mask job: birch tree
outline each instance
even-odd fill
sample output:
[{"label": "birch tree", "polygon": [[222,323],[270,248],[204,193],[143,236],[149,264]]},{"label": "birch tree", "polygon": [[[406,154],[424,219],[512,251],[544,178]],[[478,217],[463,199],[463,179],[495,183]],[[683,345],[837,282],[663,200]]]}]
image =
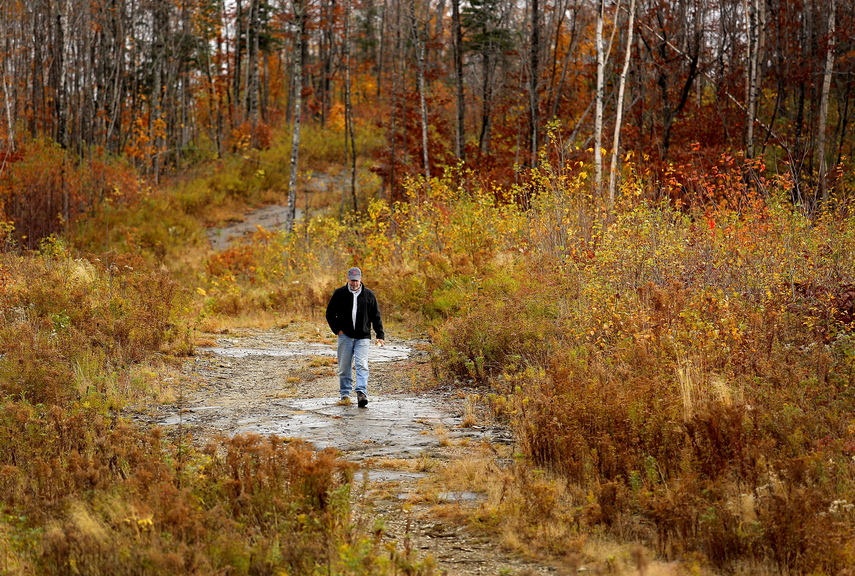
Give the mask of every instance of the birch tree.
[{"label": "birch tree", "polygon": [[[357,211],[356,180],[356,155],[353,122],[353,111],[351,99],[351,48],[350,29],[351,9],[350,0],[345,0],[344,9],[344,37],[343,44],[345,83],[345,145],[346,155],[345,162],[350,166],[350,177],[349,188],[351,196],[353,210]],[[343,187],[342,210],[345,204],[344,194],[347,189]]]},{"label": "birch tree", "polygon": [[819,161],[819,190],[823,205],[828,202],[828,190],[827,175],[828,169],[826,153],[826,145],[827,141],[826,128],[828,113],[828,105],[831,82],[834,65],[835,29],[836,0],[831,0],[830,12],[828,18],[828,39],[821,95],[817,134],[817,153]]},{"label": "birch tree", "polygon": [[595,182],[597,194],[602,188],[602,143],[604,87],[605,49],[603,43],[603,32],[605,4],[605,0],[598,0],[595,41],[596,45],[597,69],[595,101],[595,132],[594,136],[595,176]]},{"label": "birch tree", "polygon": [[754,156],[754,127],[756,118],[757,98],[758,89],[760,82],[760,68],[759,63],[763,46],[765,19],[765,0],[743,0],[746,24],[747,52],[746,79],[746,155],[750,158]]},{"label": "birch tree", "polygon": [[303,78],[305,62],[304,54],[305,12],[305,0],[293,0],[294,14],[296,25],[296,30],[294,42],[295,55],[294,80],[295,85],[291,151],[288,202],[286,213],[286,233],[292,233],[296,216],[296,193],[302,110],[302,100]]},{"label": "birch tree", "polygon": [[461,19],[460,14],[460,0],[452,0],[452,36],[455,79],[456,111],[455,126],[455,156],[460,160],[465,160],[465,147],[464,143],[465,133],[465,106],[462,50],[463,46]]},{"label": "birch tree", "polygon": [[410,6],[410,25],[411,37],[413,41],[417,64],[417,80],[419,99],[422,145],[422,153],[423,167],[426,183],[429,183],[431,177],[429,147],[429,129],[426,90],[426,46],[427,22],[421,23],[416,13],[417,9],[415,1],[413,0]]},{"label": "birch tree", "polygon": [[627,33],[627,42],[623,66],[620,77],[616,107],[616,116],[613,140],[610,169],[609,188],[609,200],[610,206],[614,206],[616,183],[616,174],[619,149],[621,128],[624,104],[624,98],[626,79],[631,59],[633,40],[634,23],[636,4],[636,0],[631,0],[629,11]]},{"label": "birch tree", "polygon": [[[605,82],[605,66],[609,56],[617,27],[615,22],[607,48],[604,44],[603,31],[605,15],[605,0],[598,0],[598,5],[595,36],[597,60],[597,73],[595,103],[595,128],[594,132],[595,150],[595,184],[597,193],[602,192],[603,184],[602,140]],[[620,1],[616,8],[620,9]]]},{"label": "birch tree", "polygon": [[530,121],[529,134],[531,158],[529,163],[533,168],[537,165],[538,130],[539,118],[539,88],[540,66],[539,62],[540,48],[540,17],[539,0],[531,0],[531,35],[530,58],[530,77],[529,81],[530,99]]}]

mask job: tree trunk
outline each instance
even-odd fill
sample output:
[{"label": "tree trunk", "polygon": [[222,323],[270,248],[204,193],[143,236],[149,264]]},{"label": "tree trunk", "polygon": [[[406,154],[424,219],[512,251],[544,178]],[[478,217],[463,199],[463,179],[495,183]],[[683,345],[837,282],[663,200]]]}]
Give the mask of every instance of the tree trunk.
[{"label": "tree trunk", "polygon": [[333,61],[335,15],[335,0],[326,0],[321,3],[321,11],[325,25],[321,33],[319,43],[319,58],[321,65],[319,84],[320,105],[320,121],[321,127],[325,127],[328,120],[331,103],[331,84]]},{"label": "tree trunk", "polygon": [[211,130],[217,153],[217,158],[220,158],[222,154],[221,137],[222,133],[222,119],[220,101],[212,70],[212,65],[210,56],[205,49],[205,70],[207,81],[208,102]]},{"label": "tree trunk", "polygon": [[605,7],[605,0],[598,0],[595,41],[596,45],[597,69],[595,108],[594,152],[595,164],[595,193],[599,194],[602,189],[602,139],[603,119],[605,71],[605,49],[603,41],[603,26]]},{"label": "tree trunk", "polygon": [[55,15],[57,33],[55,43],[55,53],[52,77],[53,89],[56,95],[55,106],[55,112],[57,125],[56,134],[56,141],[64,148],[68,147],[67,136],[67,99],[65,87],[65,63],[64,59],[65,47],[64,29],[61,12],[58,9]]},{"label": "tree trunk", "polygon": [[817,152],[819,163],[819,190],[823,206],[828,202],[828,191],[827,174],[828,170],[826,152],[826,145],[827,141],[826,130],[829,96],[834,63],[835,37],[835,22],[836,0],[831,0],[830,13],[828,19],[828,41],[820,104],[817,134]]},{"label": "tree trunk", "polygon": [[627,75],[631,59],[636,1],[637,0],[631,0],[627,36],[627,45],[625,55],[623,68],[620,76],[617,103],[616,104],[616,115],[610,169],[609,190],[609,200],[610,206],[614,206],[616,185],[616,173],[619,150],[625,88]]},{"label": "tree trunk", "polygon": [[[5,146],[7,150],[14,150],[16,146],[15,139],[15,129],[11,104],[11,100],[7,82],[6,64],[4,60],[3,65],[3,69],[2,80],[5,108],[7,123],[7,130]],[[2,163],[5,167],[5,156]]]},{"label": "tree trunk", "polygon": [[[350,0],[345,0],[344,13],[344,42],[343,46],[344,54],[345,90],[345,141],[346,159],[350,166],[350,192],[354,211],[358,210],[356,190],[356,156],[353,124],[351,94],[351,61],[350,38],[350,21],[351,11]],[[343,211],[345,202],[343,197],[342,206]]]},{"label": "tree trunk", "polygon": [[842,161],[844,145],[846,138],[847,129],[849,124],[850,94],[851,96],[852,82],[846,84],[845,93],[841,95],[838,92],[837,103],[839,112],[838,116],[840,120],[839,124],[838,139],[838,147],[836,157],[836,165]]},{"label": "tree trunk", "polygon": [[[555,27],[552,45],[552,51],[546,104],[547,110],[551,110],[555,87],[558,68],[558,57],[560,46],[561,32],[566,14],[566,7],[563,0],[558,0],[555,9],[558,13],[557,21]],[[551,115],[548,120],[554,120]]]},{"label": "tree trunk", "polygon": [[302,110],[302,96],[304,65],[305,65],[303,41],[305,25],[305,11],[304,0],[294,0],[294,11],[297,28],[295,36],[295,56],[297,60],[295,71],[294,109],[293,114],[292,135],[288,203],[286,213],[286,232],[290,234],[293,230],[296,217],[296,193],[299,153]]},{"label": "tree trunk", "polygon": [[238,113],[238,117],[233,119],[233,126],[238,126],[243,122],[242,111],[241,85],[242,65],[242,35],[243,11],[242,0],[236,0],[235,35],[234,63],[233,80],[233,109]]},{"label": "tree trunk", "polygon": [[533,168],[537,166],[539,112],[539,81],[540,67],[539,63],[540,43],[540,19],[539,0],[531,0],[531,27],[530,78],[529,86],[530,92],[530,124],[529,131],[530,153],[530,164]]},{"label": "tree trunk", "polygon": [[455,77],[456,101],[455,143],[455,154],[458,160],[465,160],[465,102],[463,80],[462,33],[459,9],[460,0],[452,0],[452,27]]},{"label": "tree trunk", "polygon": [[[14,150],[16,145],[15,140],[15,128],[14,121],[15,115],[12,109],[12,95],[9,88],[8,78],[9,74],[9,58],[3,58],[0,64],[2,67],[2,85],[7,126],[5,148],[5,153]],[[10,46],[11,34],[3,34],[4,54],[10,54]],[[10,27],[7,21],[8,15],[7,11],[3,11],[2,18],[3,29],[6,30]],[[0,162],[0,175],[5,167],[6,156],[4,156]]]},{"label": "tree trunk", "polygon": [[760,70],[759,63],[762,47],[763,29],[765,25],[765,15],[764,10],[765,0],[753,0],[753,10],[748,0],[743,0],[746,23],[746,37],[748,41],[748,55],[746,69],[746,156],[751,159],[754,155],[754,127],[756,116],[757,96]]},{"label": "tree trunk", "polygon": [[489,52],[483,52],[482,57],[484,64],[483,92],[482,103],[481,126],[479,137],[479,149],[482,154],[487,154],[489,147],[492,118],[492,78],[493,64]]},{"label": "tree trunk", "polygon": [[151,122],[150,129],[154,146],[152,161],[152,170],[155,183],[159,183],[162,159],[162,151],[165,147],[162,125],[163,121],[164,64],[163,59],[165,55],[166,47],[165,36],[167,32],[168,22],[167,6],[164,0],[158,0],[155,6],[154,22],[154,41],[152,45],[151,59],[153,68],[153,86],[150,100],[151,112]]},{"label": "tree trunk", "polygon": [[377,52],[376,62],[375,66],[376,70],[376,94],[378,98],[382,92],[382,86],[383,72],[385,60],[385,55],[386,41],[385,43],[387,20],[388,0],[383,0],[381,15],[379,46]]},{"label": "tree trunk", "polygon": [[417,79],[419,95],[422,141],[422,146],[424,170],[426,184],[428,187],[431,176],[430,167],[429,146],[429,132],[428,117],[426,95],[426,84],[425,77],[426,73],[425,50],[425,44],[426,40],[424,36],[426,32],[422,30],[421,23],[417,20],[415,12],[416,8],[413,4],[411,7],[411,26],[415,47],[417,63]]},{"label": "tree trunk", "polygon": [[247,39],[248,53],[247,72],[246,93],[247,113],[250,123],[250,136],[251,146],[256,149],[259,145],[258,131],[259,117],[258,103],[259,85],[259,15],[260,9],[259,0],[251,0]]}]

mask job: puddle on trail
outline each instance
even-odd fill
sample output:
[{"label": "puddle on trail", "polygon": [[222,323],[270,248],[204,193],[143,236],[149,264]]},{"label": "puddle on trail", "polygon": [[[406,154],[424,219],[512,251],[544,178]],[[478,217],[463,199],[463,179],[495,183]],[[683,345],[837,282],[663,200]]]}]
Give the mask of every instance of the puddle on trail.
[{"label": "puddle on trail", "polygon": [[371,396],[368,408],[360,409],[354,405],[346,406],[339,405],[336,398],[309,399],[288,401],[276,401],[269,412],[254,418],[244,420],[235,432],[252,432],[264,435],[274,434],[279,436],[304,438],[318,448],[333,447],[350,453],[358,459],[373,457],[416,457],[424,450],[437,445],[435,428],[455,425],[452,417],[437,410],[427,399],[412,397],[393,398]]},{"label": "puddle on trail", "polygon": [[[350,460],[363,460],[369,458],[413,458],[439,446],[441,437],[483,439],[496,439],[495,430],[475,427],[465,429],[460,427],[461,415],[449,413],[450,406],[440,398],[433,396],[372,396],[366,409],[352,405],[339,405],[338,397],[310,398],[285,398],[265,397],[254,403],[234,403],[221,396],[219,400],[200,401],[198,406],[190,405],[164,416],[158,423],[165,426],[181,425],[229,435],[252,433],[304,439],[319,449],[333,447],[343,451]],[[219,346],[199,349],[219,357],[242,358],[258,356],[336,356],[334,346],[318,343],[292,342],[275,347],[239,347],[225,339]],[[373,362],[389,362],[406,359],[413,352],[409,347],[388,345],[382,348],[371,346],[369,358]],[[241,384],[232,376],[231,385]]]},{"label": "puddle on trail", "polygon": [[429,399],[414,397],[393,397],[371,396],[368,408],[361,409],[354,405],[339,405],[337,398],[285,399],[270,399],[255,407],[251,412],[235,422],[233,413],[222,406],[207,406],[187,408],[162,420],[160,424],[166,426],[184,425],[189,426],[200,426],[229,434],[252,433],[304,439],[319,449],[333,447],[348,453],[355,460],[373,457],[416,457],[423,451],[438,445],[436,429],[453,427],[459,423],[459,419],[438,410]]},{"label": "puddle on trail", "polygon": [[[330,345],[315,343],[304,343],[272,348],[226,347],[203,347],[196,349],[200,352],[205,352],[224,357],[245,358],[251,356],[269,356],[274,357],[297,356],[323,356],[336,357],[336,348]],[[407,359],[412,350],[408,347],[387,345],[383,347],[371,346],[369,352],[369,362],[379,362],[400,360]]]}]

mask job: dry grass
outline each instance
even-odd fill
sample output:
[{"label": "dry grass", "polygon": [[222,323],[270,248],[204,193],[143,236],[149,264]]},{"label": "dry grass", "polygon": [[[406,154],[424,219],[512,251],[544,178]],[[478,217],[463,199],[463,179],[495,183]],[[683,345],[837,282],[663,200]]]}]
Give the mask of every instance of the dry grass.
[{"label": "dry grass", "polygon": [[392,561],[376,535],[348,524],[351,466],[329,451],[317,453],[297,441],[243,437],[213,440],[204,453],[162,437],[159,429],[144,431],[116,416],[123,406],[173,402],[190,384],[180,373],[181,360],[171,356],[168,351],[190,346],[192,330],[182,328],[173,313],[184,304],[166,272],[137,260],[100,257],[89,261],[71,259],[58,242],[42,254],[0,256],[0,388],[5,398],[0,410],[0,491],[4,516],[0,520],[0,571],[11,574],[52,573],[133,574],[143,565],[154,573],[313,573],[316,565],[350,566],[349,574],[389,574],[392,566],[429,575],[430,569],[403,555]]},{"label": "dry grass", "polygon": [[[307,366],[311,368],[317,368],[324,367],[337,366],[337,359],[333,357],[325,356],[315,356],[310,359]],[[327,373],[325,371],[320,373]]]},{"label": "dry grass", "polygon": [[460,425],[465,428],[470,428],[478,424],[477,408],[477,404],[480,399],[480,396],[476,394],[467,394],[465,398],[464,409],[464,413]]},{"label": "dry grass", "polygon": [[[822,362],[784,342],[815,342],[827,332],[805,332],[804,327],[831,315],[817,304],[796,315],[788,303],[751,313],[751,304],[701,285],[696,295],[684,287],[665,287],[637,302],[632,294],[615,299],[611,290],[591,291],[581,316],[565,303],[565,319],[547,304],[538,315],[537,302],[559,302],[567,286],[549,287],[549,277],[494,298],[485,298],[469,309],[467,318],[449,320],[439,342],[452,368],[447,378],[471,378],[498,392],[486,396],[494,413],[514,426],[525,459],[510,470],[469,474],[460,466],[462,477],[492,477],[493,486],[482,486],[494,508],[486,506],[476,522],[501,536],[506,546],[528,553],[555,554],[552,542],[600,531],[622,541],[641,541],[663,559],[677,559],[713,571],[836,569],[852,559],[853,518],[839,516],[839,523],[820,528],[820,513],[834,501],[852,501],[852,442],[845,415],[852,412],[853,365],[849,362],[851,343],[845,323],[833,325],[839,352],[822,356]],[[497,316],[515,317],[513,334],[480,330]],[[606,273],[596,270],[586,280],[589,291]],[[793,500],[795,492],[816,506],[812,512]],[[532,344],[516,341],[530,329]],[[828,473],[842,480],[834,485],[823,480]],[[525,277],[535,277],[538,270],[526,268]],[[458,477],[446,480],[471,488]],[[780,487],[771,494],[762,490],[768,485]],[[523,506],[532,493],[539,495],[533,503]],[[822,553],[810,542],[823,540]],[[760,489],[759,499],[743,497]],[[540,511],[527,521],[529,509]]]},{"label": "dry grass", "polygon": [[[855,521],[831,505],[855,500],[851,419],[855,381],[852,296],[855,283],[855,234],[850,213],[826,214],[809,221],[788,204],[786,184],[769,180],[760,191],[743,184],[753,180],[736,165],[726,178],[735,186],[726,202],[678,212],[628,181],[626,195],[613,210],[590,197],[579,169],[543,164],[528,187],[510,192],[453,186],[451,179],[410,187],[412,202],[394,205],[379,202],[344,220],[320,217],[299,227],[293,236],[260,232],[248,242],[214,256],[200,247],[185,267],[200,327],[212,331],[284,325],[305,318],[321,328],[314,338],[323,339],[323,309],[332,289],[341,283],[340,271],[358,263],[382,290],[385,317],[400,324],[417,323],[428,328],[436,352],[424,373],[411,372],[413,390],[444,384],[481,387],[482,406],[514,428],[518,442],[512,465],[488,455],[444,477],[449,483],[480,485],[489,498],[471,525],[503,536],[507,545],[535,555],[584,554],[585,534],[641,543],[662,559],[681,559],[690,570],[750,571],[749,566],[795,573],[833,573],[852,563]],[[102,242],[109,227],[113,246],[138,245],[153,260],[177,261],[178,245],[199,241],[186,219],[199,217],[210,203],[236,210],[270,194],[282,175],[273,170],[258,175],[258,161],[285,158],[283,144],[253,162],[235,161],[217,176],[176,193],[178,205],[163,201],[142,218],[129,212],[106,214],[88,229],[92,242]],[[63,354],[29,317],[17,319],[28,330],[27,350],[38,350],[43,363],[23,363],[19,371],[35,382],[77,382],[71,391],[45,387],[45,396],[99,388],[117,396],[123,381],[88,368],[98,355],[80,356],[77,367],[57,361]],[[61,307],[40,318],[56,327],[66,324]],[[467,397],[464,422],[472,426],[482,417]],[[719,175],[692,175],[699,187],[717,185]],[[440,465],[422,458],[416,467],[439,471]],[[25,358],[24,349],[11,343],[9,357]],[[620,570],[621,553],[601,569]],[[525,196],[525,208],[509,200]]]}]

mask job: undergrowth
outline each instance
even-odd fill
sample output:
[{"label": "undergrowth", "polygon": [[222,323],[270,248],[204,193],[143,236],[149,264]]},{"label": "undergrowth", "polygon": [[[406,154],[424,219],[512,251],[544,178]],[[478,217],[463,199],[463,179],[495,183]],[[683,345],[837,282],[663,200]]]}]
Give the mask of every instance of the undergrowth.
[{"label": "undergrowth", "polygon": [[178,316],[187,308],[178,286],[164,269],[149,268],[139,257],[109,253],[87,258],[72,258],[62,242],[52,237],[43,241],[41,253],[25,256],[8,253],[0,255],[0,276],[2,280],[0,307],[0,342],[3,352],[0,362],[0,379],[3,395],[36,404],[65,404],[71,402],[88,402],[115,408],[146,394],[145,386],[135,382],[132,367],[152,358],[153,353],[186,353],[190,348],[188,322]]},{"label": "undergrowth", "polygon": [[517,259],[504,272],[518,279],[501,290],[481,290],[466,312],[448,320],[437,333],[437,368],[444,379],[471,381],[489,388],[491,408],[515,428],[521,451],[533,466],[556,474],[587,494],[575,500],[580,512],[573,518],[582,533],[601,527],[624,539],[646,541],[665,560],[699,555],[713,569],[748,573],[765,563],[784,573],[838,573],[855,562],[855,323],[855,222],[847,213],[810,220],[776,197],[755,198],[752,208],[736,210],[721,206],[683,212],[666,205],[644,202],[580,221],[572,191],[557,187],[534,199],[531,257]]},{"label": "undergrowth", "polygon": [[[364,268],[367,286],[378,289],[386,316],[399,321],[417,320],[430,327],[436,350],[434,369],[439,380],[483,387],[493,414],[513,426],[525,465],[568,484],[561,503],[549,498],[565,529],[539,533],[535,527],[548,511],[531,515],[505,510],[530,528],[544,551],[558,548],[562,537],[597,530],[648,545],[663,559],[692,558],[713,570],[746,573],[756,570],[834,574],[855,562],[855,299],[855,220],[845,206],[809,218],[789,202],[787,181],[768,180],[749,187],[739,175],[728,175],[731,195],[722,197],[722,175],[693,176],[698,196],[685,202],[655,196],[629,173],[618,205],[610,207],[587,194],[585,166],[555,167],[546,162],[527,186],[508,190],[482,190],[459,172],[429,183],[411,181],[406,203],[373,202],[364,213],[347,220],[317,218],[305,223],[291,236],[260,230],[255,237],[209,259],[201,290],[204,314],[231,314],[260,308],[296,311],[318,318],[342,271],[352,264]],[[513,485],[531,485],[531,471],[508,476]],[[493,528],[507,531],[504,520]]]},{"label": "undergrowth", "polygon": [[392,543],[381,542],[382,530],[352,521],[350,496],[354,468],[331,450],[318,452],[303,443],[250,435],[211,439],[203,450],[192,447],[186,434],[166,439],[159,428],[145,430],[129,422],[120,412],[125,405],[166,401],[163,388],[157,386],[158,362],[192,351],[186,298],[165,268],[148,266],[143,258],[110,253],[74,259],[61,241],[52,237],[43,241],[39,253],[0,253],[0,557],[0,570],[5,574],[341,574],[432,573],[432,566]]},{"label": "undergrowth", "polygon": [[[77,249],[92,252],[113,251],[136,254],[155,264],[165,264],[181,282],[192,283],[209,251],[207,230],[241,220],[247,211],[269,203],[287,205],[290,171],[291,140],[289,134],[281,134],[262,150],[242,150],[218,160],[210,160],[189,168],[185,173],[173,175],[168,183],[157,189],[145,188],[129,195],[118,188],[115,198],[109,196],[91,205],[88,217],[75,221],[68,231],[68,241]],[[308,125],[303,131],[295,206],[305,214],[339,213],[343,199],[350,206],[350,195],[340,192],[351,180],[346,169],[331,170],[330,164],[344,156],[343,130]],[[358,204],[365,205],[376,193],[377,179],[367,171],[371,152],[380,146],[372,125],[360,125],[355,137],[359,158],[357,180]]]},{"label": "undergrowth", "polygon": [[[274,197],[285,175],[261,156],[226,160],[226,171],[126,205],[105,205],[94,219],[80,225],[74,246],[108,245],[116,254],[77,261],[48,241],[39,257],[4,256],[0,380],[7,395],[2,475],[9,497],[0,534],[8,565],[108,572],[131,553],[158,570],[230,569],[236,573],[309,570],[287,552],[293,548],[331,571],[427,570],[392,552],[378,555],[378,541],[347,523],[348,471],[336,458],[257,438],[239,438],[201,454],[148,436],[108,415],[139,385],[128,370],[156,350],[189,348],[172,315],[173,280],[156,263],[172,266],[195,299],[183,312],[204,321],[267,312],[322,321],[325,304],[347,267],[358,264],[379,296],[385,320],[427,327],[435,345],[433,372],[440,382],[479,387],[493,415],[514,428],[518,448],[512,467],[488,466],[482,476],[495,480],[486,500],[469,518],[474,527],[502,535],[507,547],[558,555],[568,547],[582,551],[586,533],[642,542],[664,559],[681,559],[697,572],[839,574],[855,563],[855,220],[845,204],[808,216],[790,202],[787,180],[764,179],[756,161],[708,175],[678,174],[655,190],[628,166],[616,206],[590,195],[586,166],[543,162],[524,186],[484,190],[470,171],[451,171],[441,179],[409,182],[404,202],[364,198],[361,211],[342,217],[323,208],[299,222],[293,234],[263,230],[217,254],[206,252],[200,223]],[[90,421],[98,437],[77,430],[73,448],[51,448],[63,434],[38,436],[35,430],[74,428]],[[274,481],[286,461],[311,479],[318,469],[320,491],[294,478]],[[116,552],[99,544],[125,526],[136,527]],[[135,477],[162,481],[164,501],[137,487]],[[281,506],[294,499],[311,503],[310,512]],[[273,143],[267,159],[284,158],[284,146]],[[148,456],[131,456],[125,439]],[[39,523],[39,508],[56,520]],[[118,253],[142,251],[137,260]],[[186,256],[188,240],[199,251]]]}]

